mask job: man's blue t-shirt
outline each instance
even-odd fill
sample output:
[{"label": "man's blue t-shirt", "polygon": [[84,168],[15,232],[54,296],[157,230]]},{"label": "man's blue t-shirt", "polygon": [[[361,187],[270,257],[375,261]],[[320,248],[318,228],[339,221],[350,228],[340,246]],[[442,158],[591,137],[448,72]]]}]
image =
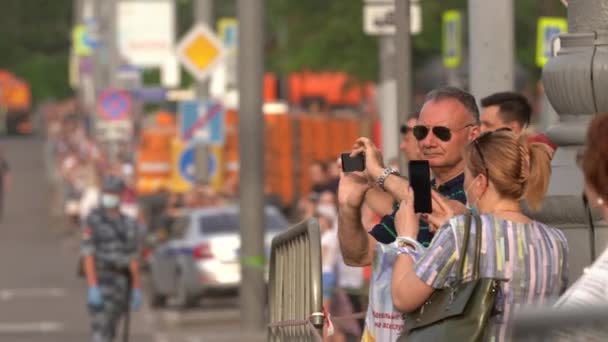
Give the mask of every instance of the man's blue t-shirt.
[{"label": "man's blue t-shirt", "polygon": [[[384,216],[379,224],[373,227],[369,233],[380,243],[387,244],[394,242],[397,236],[394,220],[395,215],[399,207],[397,206],[392,214]],[[460,175],[438,187],[435,186],[435,180],[431,181],[432,188],[439,192],[443,196],[449,199],[457,200],[462,203],[466,203],[466,196],[464,190],[464,173],[461,173]],[[421,220],[420,223],[420,227],[417,239],[423,246],[427,247],[430,243],[434,235],[430,231],[427,223]]]}]

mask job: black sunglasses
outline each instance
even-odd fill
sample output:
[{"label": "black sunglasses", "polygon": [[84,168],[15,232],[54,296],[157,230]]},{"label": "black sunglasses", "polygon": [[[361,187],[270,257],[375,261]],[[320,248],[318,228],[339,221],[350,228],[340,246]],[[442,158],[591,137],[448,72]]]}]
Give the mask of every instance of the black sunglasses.
[{"label": "black sunglasses", "polygon": [[[425,139],[428,135],[430,131],[440,140],[446,142],[450,140],[452,136],[452,131],[450,128],[443,126],[434,126],[430,128],[426,126],[417,125],[413,127],[413,133],[415,137],[418,141]],[[457,130],[454,130],[454,132],[460,131],[466,128],[474,126],[474,124],[469,124]]]},{"label": "black sunglasses", "polygon": [[413,128],[404,124],[400,126],[400,130],[401,134],[405,135],[411,131],[413,130]]}]

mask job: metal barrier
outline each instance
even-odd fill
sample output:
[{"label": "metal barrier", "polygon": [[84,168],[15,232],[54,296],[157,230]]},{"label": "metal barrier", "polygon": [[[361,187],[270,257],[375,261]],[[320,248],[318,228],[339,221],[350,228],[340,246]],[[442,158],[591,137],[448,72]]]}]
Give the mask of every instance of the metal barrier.
[{"label": "metal barrier", "polygon": [[321,339],[325,317],[322,303],[321,258],[320,231],[318,221],[314,219],[310,219],[292,227],[287,231],[275,237],[272,242],[271,249],[269,289],[270,321],[268,328],[268,341],[312,341]]},{"label": "metal barrier", "polygon": [[608,322],[608,305],[599,305],[587,306],[583,308],[559,308],[549,307],[531,308],[525,309],[515,315],[513,323],[513,341],[554,341],[558,340],[563,341],[604,341],[608,340],[608,328],[606,328],[606,322]]}]

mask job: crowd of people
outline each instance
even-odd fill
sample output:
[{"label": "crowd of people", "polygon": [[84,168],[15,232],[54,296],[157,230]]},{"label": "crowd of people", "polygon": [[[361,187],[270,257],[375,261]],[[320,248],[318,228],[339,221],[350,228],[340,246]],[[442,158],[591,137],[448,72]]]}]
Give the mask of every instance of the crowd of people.
[{"label": "crowd of people", "polygon": [[121,178],[126,185],[122,197],[123,211],[134,218],[139,218],[135,188],[133,156],[133,142],[125,142],[119,143],[116,159],[112,160],[93,137],[93,132],[90,119],[81,108],[76,100],[71,98],[61,101],[50,103],[42,107],[42,113],[46,126],[46,136],[47,140],[46,149],[47,168],[51,179],[55,185],[55,203],[61,206],[58,210],[68,217],[75,226],[79,226],[99,203],[100,199],[100,188],[103,177],[113,175]]},{"label": "crowd of people", "polygon": [[[477,316],[480,340],[504,341],[511,338],[511,322],[518,307],[528,304],[545,304],[574,302],[579,306],[589,302],[583,293],[577,296],[576,286],[563,296],[568,286],[568,243],[562,231],[528,217],[525,212],[540,209],[551,177],[551,160],[557,147],[544,135],[535,133],[530,129],[531,107],[523,96],[510,92],[497,93],[481,100],[481,112],[473,95],[457,88],[443,87],[429,93],[420,111],[401,126],[403,139],[400,147],[408,160],[428,160],[431,169],[432,213],[415,213],[414,208],[414,194],[407,177],[399,174],[392,160],[386,167],[379,149],[367,138],[357,139],[351,155],[365,154],[365,171],[342,174],[339,183],[339,214],[338,237],[340,249],[345,263],[352,266],[371,266],[372,272],[369,287],[369,302],[362,341],[393,341],[421,336],[432,324],[421,327],[413,317],[422,317],[425,307],[432,305],[431,298],[467,282],[483,278],[496,280],[497,294],[488,314]],[[604,195],[606,136],[596,127],[605,127],[608,117],[593,122],[589,137],[589,145],[583,162],[590,201],[605,209]],[[600,276],[588,276],[578,282],[597,281]],[[594,267],[603,268],[598,260]]]},{"label": "crowd of people", "polygon": [[[341,170],[338,160],[330,160],[328,161],[315,161],[309,165],[309,177],[311,181],[311,191],[298,202],[296,208],[296,220],[303,220],[315,217],[319,223],[321,235],[323,306],[333,315],[343,317],[362,312],[365,306],[367,282],[362,268],[352,267],[345,264],[341,254],[337,236],[338,218],[338,205],[337,194]],[[362,319],[351,318],[337,321],[334,326],[335,331],[333,336],[326,338],[330,341],[348,341],[358,339],[361,335],[364,327]]]}]

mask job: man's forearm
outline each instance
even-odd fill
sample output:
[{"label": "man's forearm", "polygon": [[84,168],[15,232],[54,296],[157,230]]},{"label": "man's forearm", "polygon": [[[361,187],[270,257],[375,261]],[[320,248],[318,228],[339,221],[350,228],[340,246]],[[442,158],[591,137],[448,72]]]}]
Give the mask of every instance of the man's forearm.
[{"label": "man's forearm", "polygon": [[131,275],[132,281],[132,288],[141,288],[141,281],[138,261],[135,260],[130,262],[129,267]]},{"label": "man's forearm", "polygon": [[367,191],[365,197],[364,202],[376,215],[381,216],[387,215],[392,213],[393,207],[394,199],[391,194],[381,190],[379,187],[375,186]]},{"label": "man's forearm", "polygon": [[395,175],[390,175],[385,179],[384,186],[385,190],[397,201],[399,202],[407,199],[407,195],[410,184],[408,179],[404,177]]},{"label": "man's forearm", "polygon": [[97,286],[97,277],[95,267],[95,261],[93,256],[89,255],[88,255],[84,257],[83,264],[84,269],[87,281],[87,282],[90,287]]},{"label": "man's forearm", "polygon": [[370,237],[363,226],[361,220],[361,212],[360,208],[354,208],[346,206],[340,206],[339,219],[338,234],[341,250],[345,263],[352,266],[368,266],[371,262]]}]

